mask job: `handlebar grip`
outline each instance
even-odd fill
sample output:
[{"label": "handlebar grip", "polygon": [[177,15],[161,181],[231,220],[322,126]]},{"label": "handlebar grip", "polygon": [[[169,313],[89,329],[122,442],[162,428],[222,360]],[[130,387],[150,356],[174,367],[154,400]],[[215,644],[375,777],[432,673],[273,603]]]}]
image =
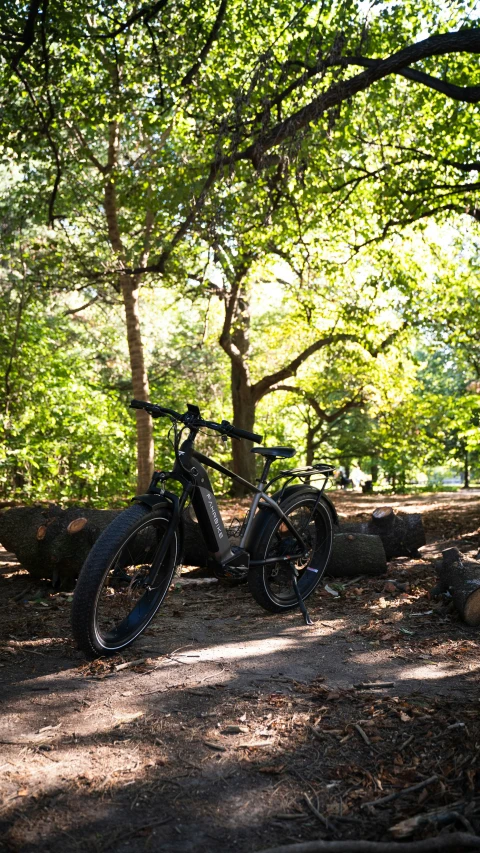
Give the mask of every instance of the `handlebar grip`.
[{"label": "handlebar grip", "polygon": [[130,403],[130,408],[145,410],[153,418],[158,418],[162,416],[170,416],[180,421],[183,421],[183,416],[171,409],[159,406],[150,402],[133,399]]},{"label": "handlebar grip", "polygon": [[230,425],[227,433],[231,435],[240,439],[246,439],[257,443],[261,443],[263,439],[263,436],[253,433],[247,431],[236,427],[234,425]]}]

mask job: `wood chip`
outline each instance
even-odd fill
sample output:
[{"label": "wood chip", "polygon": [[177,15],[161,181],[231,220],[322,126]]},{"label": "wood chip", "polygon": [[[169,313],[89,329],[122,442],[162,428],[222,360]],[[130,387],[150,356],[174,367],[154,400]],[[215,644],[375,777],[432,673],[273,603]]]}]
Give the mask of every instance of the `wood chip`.
[{"label": "wood chip", "polygon": [[205,746],[209,747],[210,749],[223,752],[227,751],[225,746],[215,741],[205,740],[203,742]]},{"label": "wood chip", "polygon": [[146,662],[146,658],[141,658],[143,659],[138,659],[119,664],[115,666],[115,671],[118,672],[127,668],[147,663]]},{"label": "wood chip", "polygon": [[248,726],[242,725],[228,725],[220,731],[224,734],[231,734],[248,733],[249,729]]}]

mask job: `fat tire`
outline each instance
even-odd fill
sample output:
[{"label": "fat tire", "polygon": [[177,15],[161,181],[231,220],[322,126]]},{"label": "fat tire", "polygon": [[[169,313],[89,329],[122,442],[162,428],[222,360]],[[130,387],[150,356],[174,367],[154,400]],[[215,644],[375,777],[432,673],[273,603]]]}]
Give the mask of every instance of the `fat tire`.
[{"label": "fat tire", "polygon": [[[273,601],[266,586],[264,566],[252,566],[249,571],[248,580],[249,591],[260,606],[272,613],[283,613],[298,608],[298,602],[285,603],[285,605]],[[327,530],[327,542],[326,555],[323,559],[323,565],[319,567],[318,574],[308,593],[302,596],[303,600],[307,599],[313,592],[320,582],[326,570],[331,555],[333,540],[333,529],[331,512],[320,497],[315,514],[320,513],[325,522]],[[270,515],[264,524],[258,540],[251,552],[251,560],[258,560],[263,558],[269,546],[271,538],[279,522],[279,518],[273,510],[265,510]],[[282,501],[281,508],[286,513],[308,501],[313,503],[317,498],[316,493],[311,490],[301,493],[297,493]]]},{"label": "fat tire", "polygon": [[[117,648],[108,649],[99,644],[94,628],[94,621],[97,596],[107,570],[116,554],[135,527],[149,515],[160,516],[160,511],[154,512],[150,508],[137,502],[117,516],[96,541],[81,569],[74,593],[71,614],[71,624],[73,636],[79,648],[91,659],[103,656],[111,656],[128,647],[147,628],[163,601],[162,597],[148,615],[148,619],[133,637]],[[179,551],[177,535],[174,565],[172,571],[172,578],[178,562]],[[172,515],[166,506],[162,511],[166,515]]]}]

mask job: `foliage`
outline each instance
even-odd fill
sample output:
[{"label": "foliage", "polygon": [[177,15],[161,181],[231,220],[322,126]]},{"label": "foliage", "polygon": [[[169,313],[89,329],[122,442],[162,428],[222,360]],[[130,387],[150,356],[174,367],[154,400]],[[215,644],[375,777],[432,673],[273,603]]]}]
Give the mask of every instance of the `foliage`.
[{"label": "foliage", "polygon": [[[478,264],[478,201],[478,129],[477,5],[471,0],[370,5],[344,1],[295,7],[280,0],[266,7],[258,2],[178,0],[148,4],[53,3],[7,4],[0,10],[2,109],[0,122],[1,312],[0,368],[4,439],[1,480],[4,496],[102,501],[123,496],[133,488],[134,429],[124,407],[146,364],[151,396],[180,409],[190,399],[215,418],[237,416],[248,397],[232,393],[243,375],[253,418],[270,441],[296,443],[305,459],[321,455],[345,465],[358,460],[372,474],[379,465],[393,484],[405,484],[416,472],[440,463],[475,464],[480,446],[478,394],[480,378]],[[121,306],[126,280],[141,307],[135,359],[127,347]],[[157,446],[157,464],[167,460],[170,446],[162,437]],[[202,436],[204,450],[218,449],[210,437]],[[221,447],[220,457],[228,462],[231,450]]]}]

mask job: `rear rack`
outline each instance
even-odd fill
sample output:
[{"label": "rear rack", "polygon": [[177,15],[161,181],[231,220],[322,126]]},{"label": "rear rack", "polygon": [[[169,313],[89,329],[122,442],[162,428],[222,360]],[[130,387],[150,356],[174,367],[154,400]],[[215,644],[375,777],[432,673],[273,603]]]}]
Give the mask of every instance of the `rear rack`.
[{"label": "rear rack", "polygon": [[298,479],[302,482],[310,481],[312,479],[321,478],[325,480],[322,490],[325,486],[327,480],[334,472],[334,466],[324,463],[319,463],[312,466],[308,466],[299,468],[281,471],[267,483],[265,491],[269,489],[272,484],[281,479],[287,478],[287,483],[285,483],[283,489],[292,479]]}]

